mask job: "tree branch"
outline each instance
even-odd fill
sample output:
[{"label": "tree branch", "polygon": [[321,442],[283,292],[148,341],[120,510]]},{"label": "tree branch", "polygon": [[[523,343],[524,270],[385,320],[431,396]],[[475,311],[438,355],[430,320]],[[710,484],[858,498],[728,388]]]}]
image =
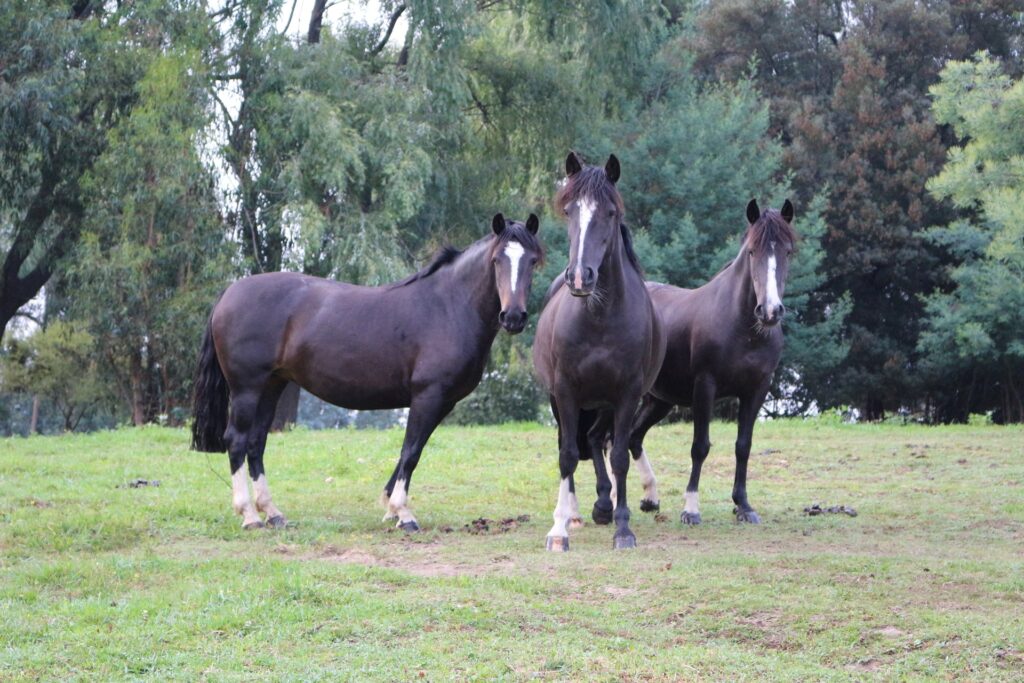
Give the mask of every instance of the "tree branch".
[{"label": "tree branch", "polygon": [[320,40],[323,18],[326,7],[327,0],[315,0],[314,6],[311,15],[307,37],[308,44],[318,44]]},{"label": "tree branch", "polygon": [[370,52],[371,55],[376,55],[380,53],[386,45],[390,38],[398,20],[406,9],[406,5],[403,3],[397,7],[392,13],[389,19],[388,25],[385,33],[378,43]]}]

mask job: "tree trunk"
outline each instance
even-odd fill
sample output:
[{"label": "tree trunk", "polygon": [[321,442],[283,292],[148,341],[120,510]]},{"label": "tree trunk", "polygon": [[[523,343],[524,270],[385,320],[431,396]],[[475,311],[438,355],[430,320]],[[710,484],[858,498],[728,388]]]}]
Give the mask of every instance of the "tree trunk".
[{"label": "tree trunk", "polygon": [[32,435],[37,434],[40,403],[40,399],[38,394],[33,395],[31,413],[28,434]]},{"label": "tree trunk", "polygon": [[316,44],[320,42],[320,38],[324,13],[326,8],[326,0],[315,0],[314,6],[311,15],[307,37],[308,44]]},{"label": "tree trunk", "polygon": [[132,420],[133,425],[138,426],[144,425],[146,421],[145,398],[146,394],[145,381],[145,374],[141,359],[137,351],[131,354],[130,365],[131,402]]},{"label": "tree trunk", "polygon": [[298,408],[300,393],[300,386],[293,382],[289,382],[285,388],[277,404],[274,419],[272,423],[271,430],[276,432],[283,431],[297,420]]}]

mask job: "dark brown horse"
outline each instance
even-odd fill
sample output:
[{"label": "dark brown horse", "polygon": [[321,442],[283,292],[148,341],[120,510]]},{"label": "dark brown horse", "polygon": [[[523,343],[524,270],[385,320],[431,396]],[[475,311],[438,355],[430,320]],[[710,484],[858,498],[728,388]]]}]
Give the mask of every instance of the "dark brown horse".
[{"label": "dark brown horse", "polygon": [[702,465],[710,449],[709,424],[716,398],[735,397],[739,398],[738,434],[735,446],[736,468],[732,496],[738,521],[759,523],[761,519],[749,503],[746,490],[747,466],[754,424],[783,350],[782,319],[785,311],[782,301],[790,259],[796,238],[792,228],[793,206],[787,199],[780,212],[771,208],[762,213],[753,199],[747,206],[748,229],[738,256],[707,284],[693,290],[655,283],[647,284],[653,303],[663,318],[669,345],[658,378],[643,402],[634,422],[629,448],[637,462],[646,495],[640,506],[645,510],[658,510],[659,502],[654,474],[643,448],[643,439],[650,428],[667,415],[674,405],[691,406],[693,415],[692,465],[681,522],[699,525],[698,487]]},{"label": "dark brown horse", "polygon": [[[567,178],[555,198],[556,208],[568,218],[570,253],[563,283],[556,281],[549,293],[549,299],[539,319],[532,353],[537,375],[549,393],[559,432],[559,461],[561,481],[553,526],[547,537],[548,550],[568,550],[568,524],[580,520],[573,476],[582,452],[601,452],[604,434],[610,429],[613,435],[609,463],[616,487],[614,548],[634,548],[636,540],[628,525],[629,517],[625,486],[629,463],[628,442],[631,422],[640,398],[651,388],[666,349],[659,318],[651,303],[623,216],[623,202],[615,185],[620,173],[617,157],[611,155],[604,168],[583,165],[573,152],[566,160]],[[597,439],[596,449],[588,440]]]},{"label": "dark brown horse", "polygon": [[[258,513],[264,513],[268,526],[284,526],[285,518],[271,500],[263,465],[266,438],[281,391],[290,380],[326,401],[345,408],[364,410],[410,407],[401,457],[384,491],[388,509],[385,519],[397,518],[399,527],[410,532],[419,528],[407,504],[410,480],[425,444],[440,421],[479,384],[498,326],[513,334],[523,331],[534,267],[544,256],[536,235],[539,220],[532,213],[526,223],[507,221],[498,213],[492,222],[493,234],[460,252],[447,247],[423,270],[397,283],[380,287],[364,287],[292,273],[272,273],[248,277],[230,285],[212,311],[199,360],[194,401],[193,449],[229,453],[234,507],[246,529],[264,526]],[[255,491],[255,504],[251,501],[246,473],[241,467],[247,460]]]}]

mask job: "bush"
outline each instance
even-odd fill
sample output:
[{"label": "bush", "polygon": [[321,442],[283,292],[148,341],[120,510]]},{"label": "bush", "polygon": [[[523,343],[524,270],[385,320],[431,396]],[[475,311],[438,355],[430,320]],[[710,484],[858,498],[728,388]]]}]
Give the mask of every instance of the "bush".
[{"label": "bush", "polygon": [[460,402],[449,417],[447,423],[460,425],[479,424],[496,424],[514,421],[538,421],[541,395],[534,377],[528,348],[517,340],[504,335],[495,344],[482,380],[474,392]]}]

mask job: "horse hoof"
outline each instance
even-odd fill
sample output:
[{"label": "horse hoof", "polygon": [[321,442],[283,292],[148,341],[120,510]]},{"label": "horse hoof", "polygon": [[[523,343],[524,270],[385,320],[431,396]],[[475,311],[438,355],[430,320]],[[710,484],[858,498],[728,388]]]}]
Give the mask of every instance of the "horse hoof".
[{"label": "horse hoof", "polygon": [[683,524],[692,525],[699,525],[702,520],[701,516],[699,512],[684,512],[680,515],[680,520]]},{"label": "horse hoof", "polygon": [[569,552],[569,539],[567,536],[563,537],[559,536],[548,536],[546,539],[546,548],[548,551],[559,552]]},{"label": "horse hoof", "polygon": [[584,527],[584,522],[581,518],[577,517],[569,520],[569,529],[579,529]]},{"label": "horse hoof", "polygon": [[264,528],[265,524],[261,521],[257,520],[257,521],[243,524],[242,527],[244,530],[249,531]]},{"label": "horse hoof", "polygon": [[266,526],[272,528],[278,529],[287,527],[288,523],[287,519],[282,515],[278,515],[273,517],[267,518],[266,522]]},{"label": "horse hoof", "polygon": [[761,520],[758,514],[753,510],[736,510],[736,518],[737,522],[753,524],[760,524]]},{"label": "horse hoof", "polygon": [[609,525],[613,520],[613,511],[611,508],[607,509],[600,508],[597,504],[595,504],[592,511],[592,518],[595,523],[599,525]]},{"label": "horse hoof", "polygon": [[636,539],[634,535],[630,534],[630,535],[615,536],[613,539],[613,548],[617,550],[626,549],[631,549],[636,548]]},{"label": "horse hoof", "polygon": [[640,507],[641,511],[646,512],[655,512],[660,510],[660,502],[647,499],[642,499],[640,502]]},{"label": "horse hoof", "polygon": [[396,527],[406,532],[417,532],[421,529],[418,524],[414,519],[409,521],[401,522]]}]

